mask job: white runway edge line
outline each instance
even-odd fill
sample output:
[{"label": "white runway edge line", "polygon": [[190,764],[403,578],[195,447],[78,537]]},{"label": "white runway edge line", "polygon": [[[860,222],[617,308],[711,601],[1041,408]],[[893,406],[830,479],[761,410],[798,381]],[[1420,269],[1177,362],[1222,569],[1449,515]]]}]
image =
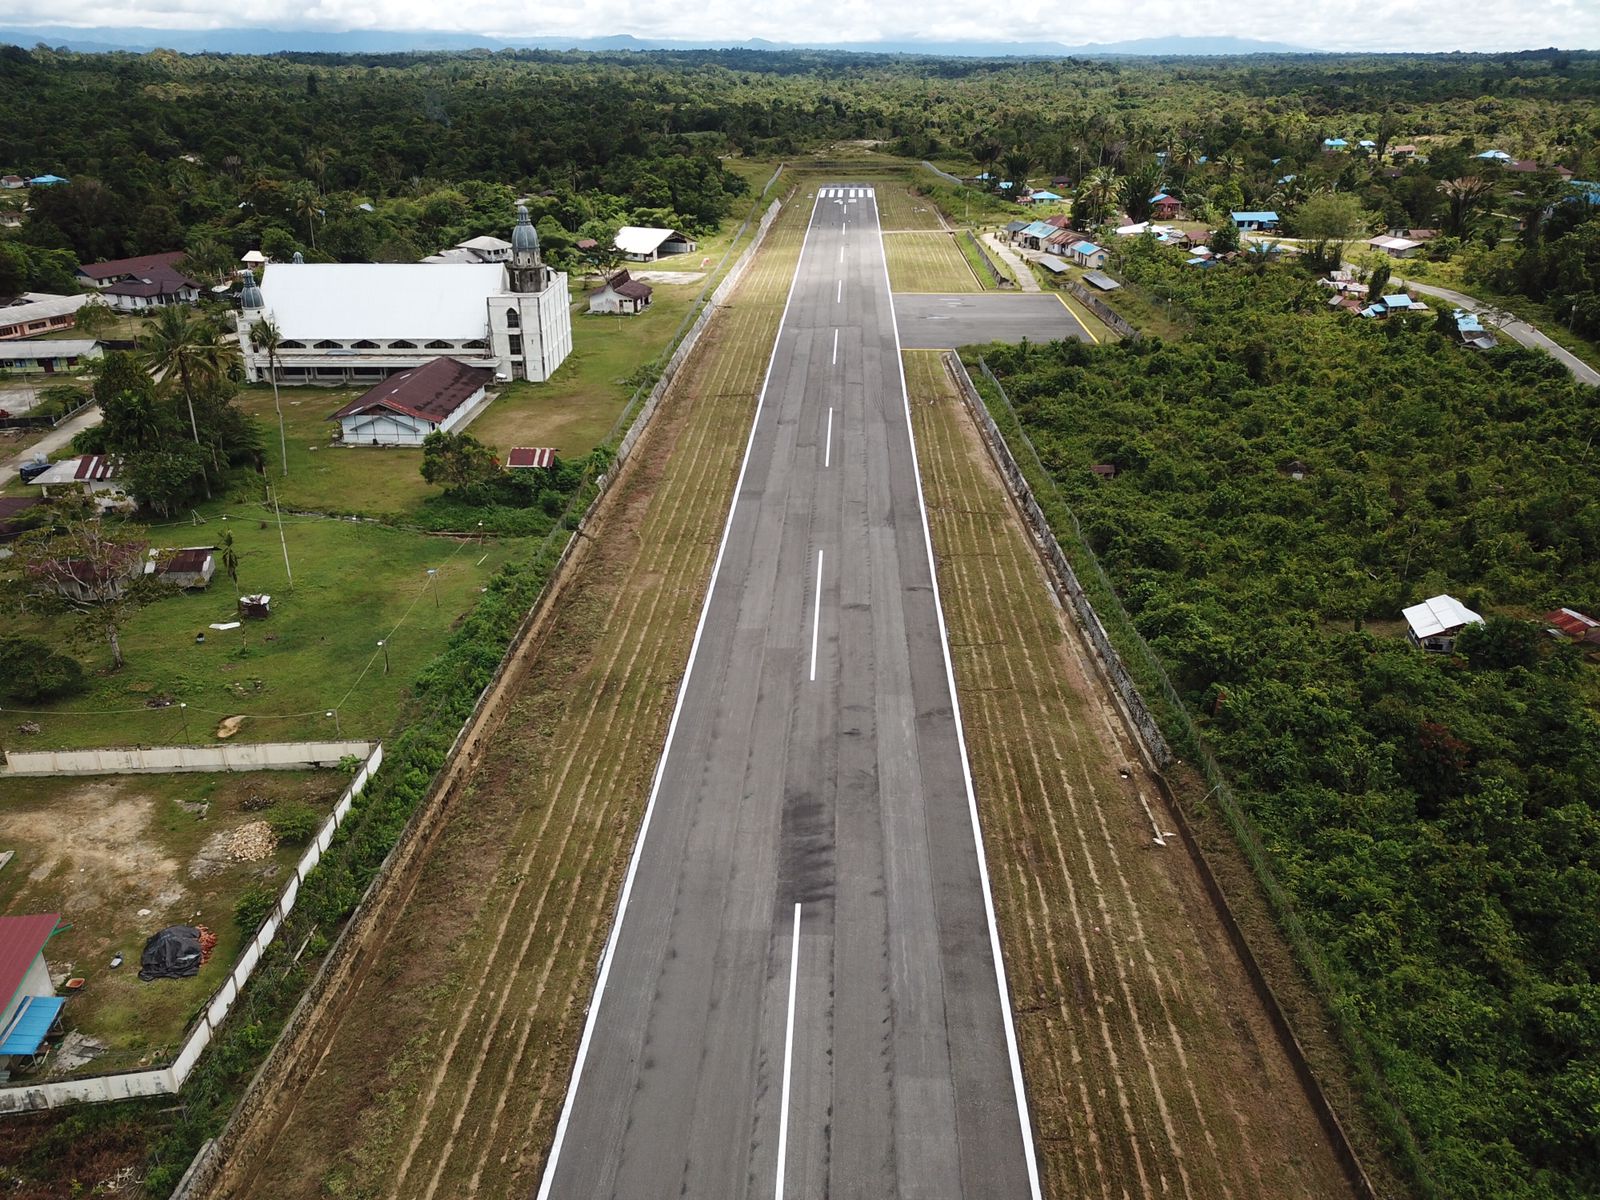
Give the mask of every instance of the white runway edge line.
[{"label": "white runway edge line", "polygon": [[748,466],[772,372],[777,347],[784,329],[818,207],[814,202],[764,376],[731,503],[666,736],[618,902],[616,914],[601,957],[595,987],[547,1164],[536,1200],[550,1198],[579,1083],[592,1039],[617,943],[673,741],[693,671]]},{"label": "white runway edge line", "polygon": [[783,1070],[774,1200],[783,1200],[785,1192],[786,1158],[791,1086],[791,1074],[795,1024],[802,904],[797,902],[794,907],[794,911]]},{"label": "white runway edge line", "polygon": [[1031,1200],[1042,1200],[1037,1161],[995,911],[975,795],[944,617],[930,530],[918,462],[907,387],[881,225],[874,194],[874,216],[878,218],[878,236],[895,343],[895,360],[900,382],[915,481],[949,694],[952,706],[995,970],[1030,1190]]},{"label": "white runway edge line", "polygon": [[815,682],[820,624],[820,609],[822,593],[823,550],[819,549],[817,559],[817,573],[815,593],[813,629],[811,644],[810,671],[810,680]]}]

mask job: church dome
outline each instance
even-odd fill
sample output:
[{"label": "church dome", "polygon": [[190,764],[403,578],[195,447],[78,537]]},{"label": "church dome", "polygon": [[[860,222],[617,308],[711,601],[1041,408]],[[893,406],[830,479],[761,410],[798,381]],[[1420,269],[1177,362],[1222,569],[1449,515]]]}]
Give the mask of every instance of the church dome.
[{"label": "church dome", "polygon": [[297,250],[293,254],[291,261],[294,264],[299,264],[303,265],[305,261],[302,253]]},{"label": "church dome", "polygon": [[512,232],[512,247],[514,252],[537,252],[539,248],[539,241],[537,232],[530,220],[526,206],[518,204],[517,209],[517,223]]},{"label": "church dome", "polygon": [[245,309],[259,309],[264,308],[264,297],[256,283],[253,271],[247,269],[243,276],[243,285],[240,297],[241,307]]}]

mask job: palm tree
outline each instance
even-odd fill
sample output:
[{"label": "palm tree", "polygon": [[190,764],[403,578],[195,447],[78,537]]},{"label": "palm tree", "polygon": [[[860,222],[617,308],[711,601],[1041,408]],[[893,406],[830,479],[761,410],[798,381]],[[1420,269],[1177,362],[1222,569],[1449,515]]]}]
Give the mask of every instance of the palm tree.
[{"label": "palm tree", "polygon": [[156,379],[159,392],[170,394],[175,385],[180,387],[187,404],[194,444],[201,445],[194,407],[195,387],[204,381],[205,371],[199,326],[180,305],[160,308],[152,329],[139,341],[147,369]]},{"label": "palm tree", "polygon": [[1450,235],[1463,238],[1469,235],[1477,221],[1478,211],[1488,200],[1492,193],[1492,185],[1480,177],[1468,176],[1442,182],[1439,186],[1440,191],[1447,199],[1447,209],[1443,224],[1446,232]]},{"label": "palm tree", "polygon": [[307,223],[311,249],[315,250],[315,220],[322,212],[322,202],[315,191],[307,189],[297,193],[294,200],[294,209],[296,216],[304,218]]},{"label": "palm tree", "polygon": [[1077,200],[1087,221],[1092,225],[1103,222],[1121,194],[1122,181],[1110,167],[1099,167],[1089,173],[1081,183],[1077,193]]},{"label": "palm tree", "polygon": [[288,474],[285,428],[279,393],[279,382],[276,375],[276,355],[283,340],[279,328],[269,320],[263,319],[254,323],[249,330],[249,339],[254,350],[267,354],[269,373],[274,392],[274,401],[280,429],[280,448],[283,474],[286,478]]},{"label": "palm tree", "polygon": [[1013,184],[1013,194],[1018,195],[1026,188],[1027,178],[1033,166],[1032,157],[1026,149],[1018,148],[1006,153],[1003,160],[1005,174]]}]

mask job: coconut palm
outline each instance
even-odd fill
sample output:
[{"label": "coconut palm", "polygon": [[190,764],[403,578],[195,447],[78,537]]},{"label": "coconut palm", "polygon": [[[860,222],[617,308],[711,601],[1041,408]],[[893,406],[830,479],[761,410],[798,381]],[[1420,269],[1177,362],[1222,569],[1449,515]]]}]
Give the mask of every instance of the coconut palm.
[{"label": "coconut palm", "polygon": [[[187,407],[194,443],[199,446],[201,442],[195,410],[195,397],[203,389],[212,388],[238,374],[239,349],[209,321],[191,316],[187,309],[177,305],[161,308],[152,329],[141,340],[140,347],[146,367],[156,379],[158,392],[169,395],[175,390],[181,391]],[[213,466],[218,466],[217,447],[212,445]]]},{"label": "coconut palm", "polygon": [[274,400],[280,431],[280,447],[283,476],[288,476],[286,436],[279,392],[279,383],[276,372],[276,356],[283,339],[277,326],[268,319],[257,320],[250,328],[249,337],[253,350],[265,353],[268,359],[269,375],[274,393]]},{"label": "coconut palm", "polygon": [[315,250],[315,221],[322,213],[322,201],[314,190],[304,189],[297,193],[294,199],[294,211],[296,216],[304,219],[307,224],[311,249]]},{"label": "coconut palm", "polygon": [[1077,194],[1077,207],[1089,225],[1102,224],[1120,197],[1123,185],[1120,178],[1110,167],[1099,167],[1089,173],[1080,184]]}]

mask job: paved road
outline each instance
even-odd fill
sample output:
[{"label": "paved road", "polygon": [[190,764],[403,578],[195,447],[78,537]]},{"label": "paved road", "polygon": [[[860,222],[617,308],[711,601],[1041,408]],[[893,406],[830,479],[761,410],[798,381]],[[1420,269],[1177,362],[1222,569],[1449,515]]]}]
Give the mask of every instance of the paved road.
[{"label": "paved road", "polygon": [[[1525,346],[1542,350],[1559,360],[1578,381],[1600,387],[1600,373],[1534,327],[1520,320],[1512,319],[1494,327],[1500,332]],[[1488,306],[1473,297],[1448,289],[1414,281],[1396,280],[1397,284],[1423,294],[1448,301],[1458,307],[1476,312]]]},{"label": "paved road", "polygon": [[22,465],[42,453],[47,457],[52,453],[65,447],[77,433],[100,423],[103,418],[99,405],[87,409],[47,434],[36,443],[0,465],[0,487],[5,487],[17,476]]},{"label": "paved road", "polygon": [[1021,291],[1032,293],[1041,291],[1039,283],[1027,261],[993,231],[986,231],[981,237],[995,255],[1006,264]]},{"label": "paved road", "polygon": [[1036,1175],[996,953],[927,539],[875,202],[869,189],[820,189],[668,743],[540,1196],[589,1200],[986,1198],[1037,1197]]},{"label": "paved road", "polygon": [[1031,294],[1018,291],[939,294],[925,293],[901,293],[893,301],[901,346],[907,349],[954,349],[962,346],[992,342],[1018,343],[1024,338],[1036,344],[1068,339],[1093,340],[1087,330],[1057,294]]}]

